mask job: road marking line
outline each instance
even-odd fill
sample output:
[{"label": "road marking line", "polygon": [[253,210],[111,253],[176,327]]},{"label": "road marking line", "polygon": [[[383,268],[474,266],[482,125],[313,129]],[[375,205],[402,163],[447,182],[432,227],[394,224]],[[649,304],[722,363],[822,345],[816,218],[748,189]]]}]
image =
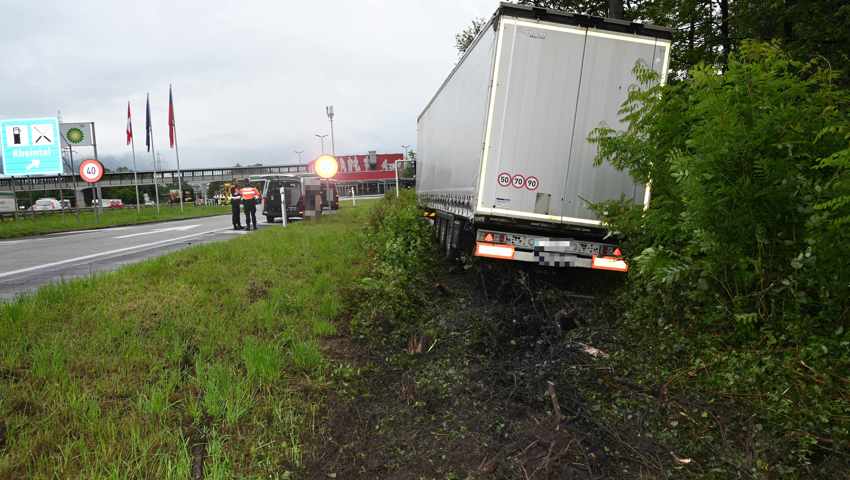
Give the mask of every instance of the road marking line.
[{"label": "road marking line", "polygon": [[126,226],[117,226],[115,227],[107,227],[96,229],[78,230],[61,232],[57,232],[45,234],[40,237],[45,238],[49,238],[83,234],[96,233],[101,233],[105,231],[113,231],[126,230],[132,227]]},{"label": "road marking line", "polygon": [[142,232],[114,237],[112,238],[117,239],[123,239],[146,235],[169,232],[170,231],[185,231],[202,226],[199,224],[193,224],[195,225],[180,226],[176,227],[162,228],[149,231]]},{"label": "road marking line", "polygon": [[23,243],[28,242],[25,240],[7,240],[3,241],[0,241],[0,246],[7,245],[9,245]]},{"label": "road marking line", "polygon": [[137,245],[83,256],[35,266],[8,272],[0,273],[0,278],[3,278],[20,274],[57,266],[85,261],[91,259],[144,248],[157,246],[203,235],[222,231],[227,229],[217,229],[209,231],[195,233],[171,239],[162,240],[145,244]]}]

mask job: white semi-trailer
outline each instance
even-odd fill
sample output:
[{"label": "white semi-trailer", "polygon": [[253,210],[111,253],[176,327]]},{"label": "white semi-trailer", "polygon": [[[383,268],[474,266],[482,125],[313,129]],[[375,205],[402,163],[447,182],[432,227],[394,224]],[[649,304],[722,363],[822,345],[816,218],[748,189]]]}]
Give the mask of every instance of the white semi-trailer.
[{"label": "white semi-trailer", "polygon": [[619,110],[630,89],[638,83],[632,71],[638,62],[659,72],[661,79],[666,77],[670,53],[671,31],[662,27],[502,3],[418,118],[417,193],[420,203],[435,214],[436,235],[448,254],[467,248],[477,256],[534,262],[542,265],[627,270],[616,244],[606,239],[607,231],[589,204],[624,197],[646,205],[650,196],[648,186],[635,184],[629,174],[607,165],[593,166],[596,148],[586,140],[591,130],[601,125],[622,130]]}]

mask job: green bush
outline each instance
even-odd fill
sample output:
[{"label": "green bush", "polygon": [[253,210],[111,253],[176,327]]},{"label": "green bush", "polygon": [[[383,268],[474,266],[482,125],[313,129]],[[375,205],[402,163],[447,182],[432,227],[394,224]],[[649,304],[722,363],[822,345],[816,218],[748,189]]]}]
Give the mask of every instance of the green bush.
[{"label": "green bush", "polygon": [[424,293],[423,282],[432,268],[434,259],[430,227],[423,217],[423,212],[417,205],[414,191],[405,190],[398,198],[389,193],[372,211],[364,240],[370,256],[370,273],[359,282],[355,295],[360,297],[359,304],[364,305],[352,320],[353,333],[363,337],[381,333],[380,338],[394,341],[401,337],[418,333],[421,327],[420,312]]},{"label": "green bush", "polygon": [[599,127],[589,138],[599,146],[598,160],[629,171],[638,182],[652,182],[652,200],[648,210],[623,200],[595,206],[612,230],[623,233],[626,253],[632,267],[623,298],[627,306],[625,326],[640,335],[651,335],[670,345],[667,360],[708,373],[698,376],[706,392],[746,398],[768,422],[775,434],[793,448],[799,464],[806,464],[815,447],[832,448],[850,441],[850,407],[847,378],[850,371],[850,264],[842,253],[850,238],[850,134],[850,95],[836,86],[827,64],[793,62],[774,45],[745,43],[724,73],[711,66],[695,67],[686,81],[661,87],[654,72],[635,67],[642,86],[632,90],[621,112],[630,125],[625,132]]}]

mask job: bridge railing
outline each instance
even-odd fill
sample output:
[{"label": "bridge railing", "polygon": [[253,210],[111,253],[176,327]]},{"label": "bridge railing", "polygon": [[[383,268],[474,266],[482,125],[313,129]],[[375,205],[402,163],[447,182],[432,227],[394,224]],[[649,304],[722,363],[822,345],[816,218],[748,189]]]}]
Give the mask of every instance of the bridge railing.
[{"label": "bridge railing", "polygon": [[[267,166],[190,169],[180,172],[176,170],[156,171],[144,171],[136,172],[140,184],[168,184],[177,183],[178,177],[182,174],[183,181],[191,181],[195,179],[207,179],[214,178],[218,180],[245,178],[249,176],[256,175],[291,173],[301,173],[307,171],[307,165],[281,165],[277,166]],[[7,191],[18,190],[49,190],[62,188],[66,189],[76,181],[78,188],[86,188],[86,185],[78,175],[57,175],[55,176],[21,177],[10,177],[0,178],[0,190]],[[106,173],[98,184],[102,187],[134,185],[134,172]]]}]

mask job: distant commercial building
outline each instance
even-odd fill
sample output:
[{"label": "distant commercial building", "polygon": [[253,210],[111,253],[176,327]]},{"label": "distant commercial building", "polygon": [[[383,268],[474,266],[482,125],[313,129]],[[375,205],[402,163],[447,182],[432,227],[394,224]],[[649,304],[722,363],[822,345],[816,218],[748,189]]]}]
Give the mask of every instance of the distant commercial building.
[{"label": "distant commercial building", "polygon": [[[392,153],[380,154],[372,150],[366,155],[338,155],[339,170],[336,176],[338,193],[342,196],[349,196],[353,186],[357,195],[364,195],[381,194],[395,189],[395,162],[403,159],[403,153]],[[399,181],[401,188],[414,186],[415,182],[411,175],[404,175],[409,169],[410,164],[400,164],[399,169]],[[314,172],[312,160],[308,167],[309,172]]]}]

